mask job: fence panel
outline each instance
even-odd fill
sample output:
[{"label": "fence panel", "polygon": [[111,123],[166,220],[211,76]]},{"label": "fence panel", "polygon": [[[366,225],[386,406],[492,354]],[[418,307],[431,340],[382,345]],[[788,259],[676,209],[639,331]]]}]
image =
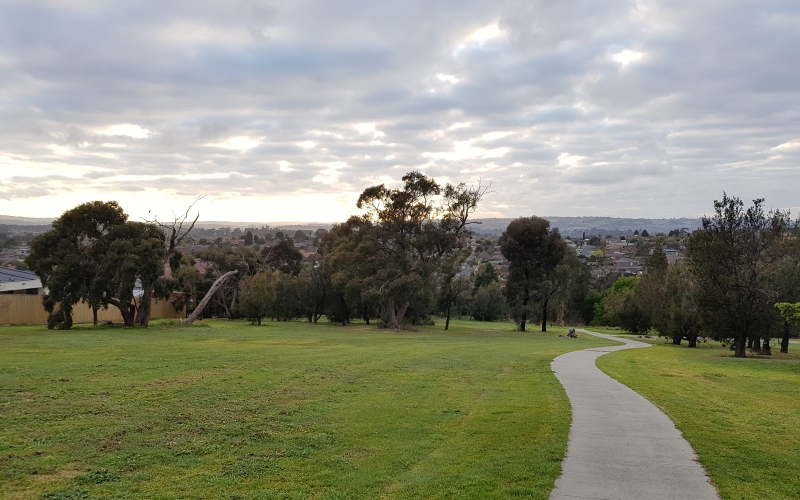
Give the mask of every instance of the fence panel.
[{"label": "fence panel", "polygon": [[[8,294],[0,294],[0,325],[35,325],[46,324],[48,315],[42,304],[42,297],[34,295]],[[151,314],[152,319],[165,318],[181,318],[185,317],[184,311],[175,311],[174,307],[167,301],[153,300]],[[72,316],[74,323],[90,323],[94,320],[91,308],[82,302],[74,305]],[[122,317],[118,309],[113,306],[106,310],[100,309],[98,313],[98,320],[122,323]]]}]

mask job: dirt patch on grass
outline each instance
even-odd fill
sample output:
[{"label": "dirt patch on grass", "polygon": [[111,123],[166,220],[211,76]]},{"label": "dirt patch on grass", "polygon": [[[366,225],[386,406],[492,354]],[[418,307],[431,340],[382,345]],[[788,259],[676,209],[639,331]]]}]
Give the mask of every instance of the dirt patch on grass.
[{"label": "dirt patch on grass", "polygon": [[83,473],[73,463],[60,469],[52,474],[37,474],[33,476],[34,480],[38,483],[52,483],[72,479]]}]

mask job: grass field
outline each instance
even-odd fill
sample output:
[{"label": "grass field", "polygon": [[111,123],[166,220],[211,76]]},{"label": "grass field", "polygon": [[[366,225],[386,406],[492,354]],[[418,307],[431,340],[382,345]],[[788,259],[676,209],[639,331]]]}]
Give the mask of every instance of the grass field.
[{"label": "grass field", "polygon": [[355,498],[546,498],[559,472],[570,425],[570,404],[548,365],[561,352],[609,343],[586,335],[576,340],[558,338],[559,328],[545,334],[513,332],[513,325],[455,321],[450,333],[437,326],[414,332],[393,333],[358,324],[347,328],[326,324],[271,323],[258,327],[242,322],[205,322],[197,328],[158,324],[148,330],[84,327],[66,332],[49,331],[41,327],[0,327],[0,490],[1,498],[43,498],[47,499],[112,498],[344,499]]},{"label": "grass field", "polygon": [[[731,357],[731,352],[715,343],[702,344],[696,349],[672,346],[660,340],[654,347],[616,352],[598,358],[597,364],[604,371],[649,399],[670,416],[692,446],[725,500],[784,500],[800,498],[800,357],[797,346],[790,354],[779,354],[775,345],[771,359],[737,359]],[[658,467],[657,463],[642,466]]]}]

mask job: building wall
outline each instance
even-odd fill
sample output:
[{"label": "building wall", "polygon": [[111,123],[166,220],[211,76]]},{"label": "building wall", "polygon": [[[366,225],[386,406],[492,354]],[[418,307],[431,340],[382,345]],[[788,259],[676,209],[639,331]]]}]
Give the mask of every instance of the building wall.
[{"label": "building wall", "polygon": [[[47,313],[42,304],[41,296],[33,295],[1,294],[0,299],[0,325],[34,325],[47,324]],[[167,301],[153,300],[151,317],[155,319],[160,318],[185,318],[184,311],[175,311],[174,307]],[[93,319],[92,309],[83,303],[79,303],[74,306],[72,315],[74,323],[91,323]],[[98,321],[111,321],[115,323],[122,323],[122,316],[116,307],[111,306],[108,310],[99,309],[98,314]]]}]

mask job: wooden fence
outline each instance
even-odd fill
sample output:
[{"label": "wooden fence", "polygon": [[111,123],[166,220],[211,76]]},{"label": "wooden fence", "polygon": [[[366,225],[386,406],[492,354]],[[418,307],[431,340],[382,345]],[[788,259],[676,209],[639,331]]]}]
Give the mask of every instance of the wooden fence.
[{"label": "wooden fence", "polygon": [[[32,325],[47,324],[48,315],[42,304],[42,297],[37,295],[0,294],[0,325]],[[186,316],[183,311],[176,311],[170,302],[153,300],[151,314],[152,319],[163,318],[182,318]],[[93,319],[92,309],[82,302],[74,305],[72,316],[74,323],[91,323]],[[118,309],[112,306],[106,310],[102,309],[98,310],[98,321],[111,321],[115,323],[122,323],[122,317]]]}]

